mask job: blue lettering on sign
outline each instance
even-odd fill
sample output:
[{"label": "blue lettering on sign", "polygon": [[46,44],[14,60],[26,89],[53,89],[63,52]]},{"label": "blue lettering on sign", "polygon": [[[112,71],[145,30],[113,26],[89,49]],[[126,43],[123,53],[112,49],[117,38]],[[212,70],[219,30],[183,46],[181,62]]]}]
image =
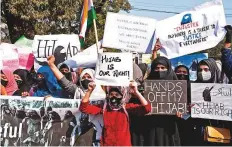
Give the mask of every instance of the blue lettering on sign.
[{"label": "blue lettering on sign", "polygon": [[189,23],[193,22],[192,21],[192,19],[191,14],[187,13],[189,14],[185,14],[182,19],[181,24],[182,25]]},{"label": "blue lettering on sign", "polygon": [[197,33],[195,34],[185,35],[184,37],[184,41],[187,41],[196,39],[200,39],[201,37],[201,33]]}]

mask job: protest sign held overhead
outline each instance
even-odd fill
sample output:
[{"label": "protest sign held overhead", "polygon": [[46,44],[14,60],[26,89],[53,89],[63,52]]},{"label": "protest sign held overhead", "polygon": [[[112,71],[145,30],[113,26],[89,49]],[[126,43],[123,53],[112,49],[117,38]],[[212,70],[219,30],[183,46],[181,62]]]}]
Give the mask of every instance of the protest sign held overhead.
[{"label": "protest sign held overhead", "polygon": [[208,2],[196,7],[191,11],[186,11],[182,13],[158,22],[157,21],[156,34],[156,38],[159,38],[163,48],[161,50],[161,55],[169,58],[173,58],[211,48],[217,45],[224,37],[226,33],[224,27],[226,23],[223,5],[222,0],[217,0]]},{"label": "protest sign held overhead", "polygon": [[[88,68],[95,67],[97,62],[98,55],[98,51],[96,45],[97,44],[93,44],[93,45],[89,47],[81,52],[77,53],[76,55],[71,58],[67,59],[64,63],[68,65],[72,68],[84,67]],[[98,42],[98,44],[99,52],[102,53],[103,51],[103,49],[100,49],[101,43],[102,45],[102,40]]]},{"label": "protest sign held overhead", "polygon": [[128,50],[133,51],[144,53],[147,51],[145,50],[150,50],[149,47],[151,48],[151,41],[153,44],[153,38],[156,25],[156,20],[151,18],[141,17],[122,14],[108,12],[107,15],[103,39],[103,47]]},{"label": "protest sign held overhead", "polygon": [[95,77],[97,82],[101,85],[105,85],[112,86],[112,85],[117,86],[129,86],[130,81],[133,79],[133,65],[132,54],[130,53],[102,53],[98,55],[98,60],[96,66],[96,72]]},{"label": "protest sign held overhead", "polygon": [[212,119],[221,120],[232,121],[232,102],[231,104],[232,98],[232,86],[231,84],[227,84],[203,83],[192,83],[191,86],[191,104],[192,102],[193,106],[191,109],[191,115],[193,118],[197,118]]},{"label": "protest sign held overhead", "polygon": [[80,44],[78,35],[71,35],[61,34],[59,35],[35,35],[33,45],[33,53],[36,59],[37,63],[42,65],[47,59],[46,58],[51,55],[54,55],[56,59],[55,64],[57,65],[74,56],[80,51]]},{"label": "protest sign held overhead", "polygon": [[155,80],[146,80],[145,83],[145,96],[144,96],[149,103],[151,103],[152,109],[152,110],[151,114],[168,115],[176,115],[177,112],[186,113],[187,107],[187,82],[185,81],[181,81],[175,80],[175,81]]}]

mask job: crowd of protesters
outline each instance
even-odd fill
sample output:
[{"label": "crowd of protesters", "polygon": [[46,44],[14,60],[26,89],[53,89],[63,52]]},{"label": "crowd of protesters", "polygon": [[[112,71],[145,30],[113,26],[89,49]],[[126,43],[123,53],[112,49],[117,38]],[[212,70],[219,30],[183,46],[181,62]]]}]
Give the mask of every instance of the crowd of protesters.
[{"label": "crowd of protesters", "polygon": [[[143,81],[147,79],[152,80],[186,80],[188,84],[187,88],[188,102],[188,106],[191,107],[191,89],[190,82],[201,83],[211,83],[232,84],[232,61],[231,40],[232,26],[224,26],[227,31],[224,47],[221,50],[221,66],[212,58],[202,60],[196,65],[197,73],[197,81],[190,81],[190,77],[189,68],[184,65],[180,65],[173,70],[171,63],[166,57],[157,56],[156,53],[162,47],[158,40],[156,43],[153,52],[153,60],[150,67],[145,64],[134,65],[134,80],[130,84],[129,89],[124,89],[121,87],[110,87],[105,94],[98,94],[105,92],[107,88],[94,84],[94,69],[86,68],[80,68],[75,71],[65,64],[55,65],[55,60],[54,56],[49,56],[47,60],[48,65],[40,67],[37,72],[32,68],[30,72],[24,69],[17,69],[12,73],[8,68],[1,69],[1,95],[16,96],[20,96],[24,97],[29,96],[45,97],[50,96],[60,98],[77,99],[81,99],[80,111],[84,114],[89,114],[90,119],[98,116],[103,117],[102,127],[102,131],[95,133],[95,140],[105,146],[129,146],[134,145],[138,146],[142,145],[153,146],[159,145],[163,146],[196,145],[218,145],[209,142],[205,142],[202,129],[209,125],[219,126],[232,130],[232,126],[231,122],[214,120],[189,118],[188,120],[181,119],[182,115],[178,112],[176,116],[164,115],[145,115],[151,111],[151,106],[143,96]],[[66,140],[71,138],[70,127],[75,127],[77,122],[75,121],[66,125],[61,125],[61,123],[65,123],[56,112],[48,109],[46,111],[41,108],[40,114],[34,111],[26,112],[23,110],[19,110],[14,115],[8,106],[3,105],[1,108],[2,112],[1,116],[3,121],[9,119],[20,118],[21,123],[27,128],[20,139],[25,143],[34,143],[31,145],[41,145],[46,144],[55,146],[60,145],[60,139],[65,136]],[[65,131],[66,135],[58,134],[52,131],[52,134],[62,136],[50,137],[43,137],[51,140],[37,140],[29,134],[35,135],[38,130],[38,135],[49,136],[47,131],[50,126],[58,128],[66,127],[68,131]],[[90,105],[89,100],[94,93],[106,98],[103,104]],[[73,112],[67,112],[65,118],[75,118]],[[128,91],[132,97],[129,100],[125,97]],[[9,141],[9,144],[13,143],[17,144],[18,140]],[[92,124],[96,129],[99,124],[93,122]],[[30,125],[38,125],[31,130]],[[55,122],[55,126],[50,124]]]}]

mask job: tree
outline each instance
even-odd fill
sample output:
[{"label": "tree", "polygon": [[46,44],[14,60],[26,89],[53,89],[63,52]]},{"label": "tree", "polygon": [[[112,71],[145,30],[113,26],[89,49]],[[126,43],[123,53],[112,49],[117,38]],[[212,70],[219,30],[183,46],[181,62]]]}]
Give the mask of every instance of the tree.
[{"label": "tree", "polygon": [[[2,0],[1,5],[1,15],[5,19],[9,29],[9,34],[11,42],[14,43],[21,35],[25,35],[28,38],[33,39],[35,35],[60,34],[70,34],[72,33],[79,34],[80,17],[82,9],[83,0]],[[107,12],[118,12],[121,10],[128,11],[132,8],[128,0],[93,0],[95,7],[97,15],[97,27],[99,40],[103,38],[104,26]],[[93,26],[89,31],[86,37],[86,47],[87,47],[95,43],[94,33]]]}]

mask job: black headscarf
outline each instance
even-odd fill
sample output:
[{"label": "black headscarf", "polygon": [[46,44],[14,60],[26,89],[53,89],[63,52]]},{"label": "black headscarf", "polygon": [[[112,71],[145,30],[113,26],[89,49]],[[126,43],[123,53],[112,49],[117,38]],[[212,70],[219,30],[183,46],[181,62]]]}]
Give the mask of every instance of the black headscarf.
[{"label": "black headscarf", "polygon": [[20,93],[21,92],[25,92],[25,91],[29,92],[30,89],[33,82],[32,79],[31,75],[29,71],[25,69],[18,69],[14,71],[13,74],[17,74],[22,80],[22,82],[23,82],[19,88]]},{"label": "black headscarf", "polygon": [[[171,62],[165,57],[159,56],[161,57],[158,57],[152,61],[151,67],[151,71],[147,79],[150,80],[178,80],[176,75],[173,70],[171,64]],[[167,69],[167,76],[166,74],[165,78],[161,79],[158,77],[156,77],[154,73],[156,71],[154,71],[158,64],[160,64],[166,67]]]},{"label": "black headscarf", "polygon": [[200,65],[206,65],[208,66],[211,73],[211,78],[208,83],[222,83],[221,74],[221,72],[217,65],[215,60],[211,58],[207,59],[205,59],[199,62],[197,70],[197,78],[196,83],[199,83],[204,82],[200,80],[198,74],[200,71]]},{"label": "black headscarf", "polygon": [[187,69],[187,73],[188,75],[186,80],[187,80],[188,83],[190,80],[190,75],[189,68],[187,66],[183,65],[180,65],[175,68],[175,73],[177,73],[177,70],[182,67],[186,69]]},{"label": "black headscarf", "polygon": [[182,67],[187,69],[187,73],[188,75],[186,81],[187,79],[187,103],[190,104],[191,102],[191,88],[190,75],[189,68],[187,66],[183,65],[180,65],[175,68],[175,73],[177,73],[177,70]]}]

